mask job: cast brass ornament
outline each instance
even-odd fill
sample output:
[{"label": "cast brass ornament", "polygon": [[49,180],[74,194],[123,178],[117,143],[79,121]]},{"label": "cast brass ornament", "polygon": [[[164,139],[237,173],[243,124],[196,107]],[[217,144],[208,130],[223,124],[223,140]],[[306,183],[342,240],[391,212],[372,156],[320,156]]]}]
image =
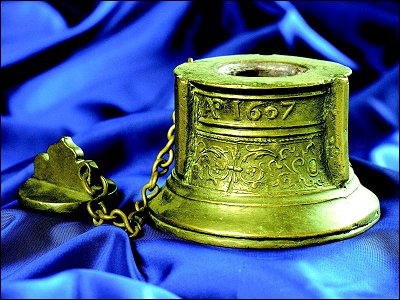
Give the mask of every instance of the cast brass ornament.
[{"label": "cast brass ornament", "polygon": [[87,212],[91,216],[94,225],[99,226],[105,222],[109,222],[116,226],[124,229],[130,237],[137,237],[141,234],[147,211],[147,204],[159,191],[158,178],[165,175],[173,161],[174,123],[167,133],[168,143],[159,153],[153,165],[151,177],[148,183],[142,187],[142,200],[137,201],[132,212],[128,215],[119,209],[113,209],[109,214],[106,204],[114,201],[118,192],[115,182],[101,175],[97,164],[91,160],[84,160],[84,154],[81,148],[74,143],[70,137],[64,136],[56,143],[49,146],[47,153],[41,153],[36,156],[34,162],[34,174],[19,188],[18,199],[21,204],[32,209],[57,213],[74,214]]},{"label": "cast brass ornament", "polygon": [[[22,204],[32,208],[55,212],[72,213],[84,204],[95,225],[109,222],[127,231],[130,237],[137,237],[142,231],[143,224],[147,220],[160,229],[185,239],[216,246],[246,248],[283,248],[307,246],[345,239],[360,234],[377,222],[380,216],[379,200],[374,194],[361,185],[349,162],[347,137],[349,76],[352,72],[349,68],[336,63],[300,57],[275,55],[238,55],[196,60],[190,59],[175,69],[175,111],[172,125],[167,134],[167,144],[159,153],[153,165],[150,181],[142,188],[142,199],[136,202],[134,211],[128,214],[114,208],[109,214],[106,207],[115,197],[117,190],[115,183],[101,175],[97,166],[93,161],[83,159],[83,151],[68,137],[64,137],[56,144],[50,146],[48,152],[37,156],[34,163],[35,173],[19,190],[19,197]],[[157,184],[159,177],[166,175],[176,155],[175,166],[161,189]]]},{"label": "cast brass ornament", "polygon": [[362,186],[349,163],[348,154],[348,101],[349,91],[348,76],[352,73],[349,68],[336,63],[300,57],[275,55],[237,55],[189,61],[175,68],[176,157],[175,166],[165,185],[149,205],[149,214],[156,226],[179,237],[197,242],[220,246],[244,248],[281,248],[305,246],[349,238],[366,230],[379,220],[380,214],[379,199],[371,192]]},{"label": "cast brass ornament", "polygon": [[[61,213],[68,213],[75,212],[81,205],[99,197],[110,196],[114,195],[117,191],[117,186],[113,181],[100,175],[97,164],[91,160],[83,160],[84,155],[82,149],[75,144],[70,137],[62,137],[57,143],[49,146],[47,153],[42,153],[36,156],[34,162],[34,174],[20,187],[19,192],[20,201],[26,206],[35,209]],[[104,192],[106,186],[107,192]]]},{"label": "cast brass ornament", "polygon": [[85,160],[82,149],[75,144],[70,137],[64,135],[56,144],[50,145],[46,153],[41,153],[36,156],[34,162],[34,174],[19,188],[19,201],[27,207],[34,209],[51,212],[69,214],[73,213],[84,212],[86,207],[88,213],[92,216],[94,225],[99,226],[105,221],[111,221],[114,225],[124,228],[131,237],[136,236],[140,232],[142,223],[142,218],[138,219],[137,216],[142,211],[135,211],[128,217],[118,209],[114,209],[108,216],[106,207],[104,202],[109,202],[115,198],[117,191],[117,187],[115,182],[101,175],[97,164],[91,160]]}]

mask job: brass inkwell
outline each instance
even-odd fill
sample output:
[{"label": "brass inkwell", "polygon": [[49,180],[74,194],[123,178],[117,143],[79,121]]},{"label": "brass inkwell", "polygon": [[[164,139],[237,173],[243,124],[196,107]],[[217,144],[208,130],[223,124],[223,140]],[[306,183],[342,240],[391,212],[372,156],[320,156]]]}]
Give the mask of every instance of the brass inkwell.
[{"label": "brass inkwell", "polygon": [[[349,163],[348,150],[348,103],[349,91],[348,76],[352,73],[349,68],[336,63],[300,57],[275,55],[235,55],[188,61],[175,69],[175,138],[169,133],[169,145],[157,159],[152,174],[161,166],[165,168],[144,187],[141,204],[136,206],[136,210],[146,214],[156,227],[185,239],[218,246],[244,248],[282,248],[306,246],[352,237],[366,230],[378,221],[380,214],[379,199],[371,192],[362,186]],[[165,174],[172,161],[172,141],[175,145],[175,165],[164,186],[160,190],[156,184],[158,176]],[[89,210],[95,221],[96,211],[106,215],[106,209]],[[131,212],[127,219],[138,220],[138,216]],[[166,153],[171,154],[168,160],[161,158]],[[148,191],[154,191],[150,198],[146,195]],[[22,202],[29,205],[22,194]]]}]

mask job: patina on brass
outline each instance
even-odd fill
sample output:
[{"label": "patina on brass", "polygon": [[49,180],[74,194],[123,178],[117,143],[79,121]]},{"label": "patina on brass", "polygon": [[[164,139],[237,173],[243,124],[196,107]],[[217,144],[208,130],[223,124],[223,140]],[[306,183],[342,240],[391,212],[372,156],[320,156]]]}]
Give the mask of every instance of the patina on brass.
[{"label": "patina on brass", "polygon": [[299,57],[274,55],[237,55],[190,61],[175,68],[176,157],[175,166],[165,185],[149,204],[149,212],[152,220],[157,227],[184,239],[220,246],[246,248],[281,248],[311,245],[349,238],[370,228],[380,217],[379,199],[371,192],[362,186],[349,163],[348,154],[348,76],[352,73],[349,68],[336,63]]},{"label": "patina on brass", "polygon": [[41,153],[36,156],[34,162],[34,174],[19,189],[19,201],[24,205],[30,208],[52,212],[63,213],[76,213],[85,204],[100,197],[104,200],[108,198],[114,197],[117,191],[117,186],[113,181],[100,175],[97,164],[91,160],[85,160],[83,150],[75,144],[70,137],[64,135],[57,143],[50,145],[46,153]]},{"label": "patina on brass", "polygon": [[19,200],[21,204],[27,207],[44,211],[59,213],[89,214],[92,218],[93,224],[97,226],[107,222],[123,229],[128,233],[129,237],[137,237],[141,234],[147,211],[147,203],[160,191],[157,184],[158,178],[165,175],[173,161],[174,154],[172,148],[174,141],[174,135],[175,125],[173,124],[167,134],[168,141],[166,145],[159,153],[153,165],[151,177],[148,183],[143,186],[142,193],[142,200],[136,201],[133,211],[127,214],[116,207],[109,212],[106,203],[111,202],[111,206],[117,206],[112,201],[116,199],[117,187],[113,181],[101,175],[97,164],[91,160],[85,160],[83,151],[67,136],[62,137],[57,143],[50,145],[46,153],[41,153],[36,156],[34,162],[34,174],[19,189]]}]

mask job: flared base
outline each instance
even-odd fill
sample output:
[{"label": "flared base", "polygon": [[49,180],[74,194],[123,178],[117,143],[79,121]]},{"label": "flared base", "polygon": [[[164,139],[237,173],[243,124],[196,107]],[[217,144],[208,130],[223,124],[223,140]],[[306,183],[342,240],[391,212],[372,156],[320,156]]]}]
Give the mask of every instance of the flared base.
[{"label": "flared base", "polygon": [[161,230],[171,233],[181,238],[201,243],[225,247],[244,248],[284,248],[299,247],[320,244],[349,238],[365,231],[378,221],[380,214],[379,200],[374,194],[360,184],[358,179],[354,174],[344,187],[339,189],[327,189],[319,192],[307,193],[303,191],[295,195],[288,196],[274,195],[269,196],[238,194],[230,194],[219,191],[213,191],[182,184],[173,172],[160,192],[149,204],[151,218],[154,225]]}]

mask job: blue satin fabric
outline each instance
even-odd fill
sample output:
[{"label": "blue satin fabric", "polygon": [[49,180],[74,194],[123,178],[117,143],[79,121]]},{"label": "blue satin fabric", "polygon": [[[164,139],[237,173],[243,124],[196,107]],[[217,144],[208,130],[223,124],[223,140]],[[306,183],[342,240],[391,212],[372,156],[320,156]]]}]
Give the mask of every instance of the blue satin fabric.
[{"label": "blue satin fabric", "polygon": [[[1,6],[1,58],[2,85],[1,212],[2,298],[399,298],[398,148],[399,140],[398,104],[399,92],[399,7],[397,2],[337,2],[210,2],[124,2],[66,1],[32,2],[2,1]],[[139,199],[141,187],[148,181],[154,159],[165,143],[173,109],[173,68],[190,57],[197,58],[243,53],[278,54],[294,55],[335,61],[351,67],[349,117],[349,146],[351,162],[361,182],[380,198],[382,217],[376,225],[357,237],[320,246],[285,250],[251,250],[223,248],[198,244],[179,239],[147,226],[143,238],[131,241],[122,229],[109,225],[94,227],[89,218],[66,217],[24,209],[17,201],[17,189],[33,174],[33,157],[67,134],[84,150],[85,158],[95,160],[105,176],[117,182],[120,192],[120,208],[130,211],[133,202]]]}]

